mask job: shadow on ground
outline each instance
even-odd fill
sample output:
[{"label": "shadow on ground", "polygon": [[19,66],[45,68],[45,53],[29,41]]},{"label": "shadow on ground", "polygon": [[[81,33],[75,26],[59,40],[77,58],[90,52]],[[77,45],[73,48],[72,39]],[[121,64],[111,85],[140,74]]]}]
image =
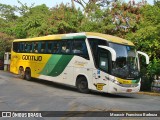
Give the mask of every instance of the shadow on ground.
[{"label": "shadow on ground", "polygon": [[[67,91],[78,92],[78,89],[77,91],[76,87],[71,86],[57,83],[53,82],[40,79],[31,78],[33,79],[29,82],[34,82],[48,86],[53,87],[60,89],[67,90]],[[115,94],[105,93],[94,91],[90,91],[89,95],[90,94],[95,95],[103,97],[118,98],[135,98],[134,94],[129,94],[131,93],[125,94]],[[86,93],[81,93],[84,94]]]},{"label": "shadow on ground", "polygon": [[[30,81],[27,82],[32,82],[45,85],[50,87],[54,87],[56,88],[65,90],[74,92],[78,92],[78,91],[75,87],[67,85],[57,83],[45,80],[32,78]],[[90,92],[89,94],[103,97],[116,98],[134,98],[132,99],[136,98],[137,94],[136,95],[133,93],[126,93],[122,94],[118,93],[115,94],[105,93],[94,91],[90,91]],[[18,76],[14,74],[10,73],[9,76],[12,77],[18,78]],[[81,93],[84,94],[86,93]]]}]

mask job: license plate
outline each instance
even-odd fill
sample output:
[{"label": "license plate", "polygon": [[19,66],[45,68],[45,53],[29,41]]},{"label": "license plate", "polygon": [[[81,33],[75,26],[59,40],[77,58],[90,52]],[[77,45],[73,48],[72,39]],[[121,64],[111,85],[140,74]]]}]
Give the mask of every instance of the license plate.
[{"label": "license plate", "polygon": [[132,89],[127,89],[127,92],[132,92]]}]

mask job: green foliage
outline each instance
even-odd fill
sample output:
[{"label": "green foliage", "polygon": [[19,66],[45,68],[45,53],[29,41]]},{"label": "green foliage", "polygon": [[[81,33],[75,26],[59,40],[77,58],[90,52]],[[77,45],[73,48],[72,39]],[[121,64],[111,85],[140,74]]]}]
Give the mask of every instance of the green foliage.
[{"label": "green foliage", "polygon": [[19,25],[15,26],[13,29],[12,27],[13,31],[12,34],[13,32],[12,36],[13,34],[16,38],[20,39],[18,38],[26,38],[27,37],[27,33],[25,29],[22,25]]},{"label": "green foliage", "polygon": [[160,75],[160,35],[160,8],[156,6],[153,6],[147,5],[143,7],[142,7],[140,11],[142,18],[141,18],[138,26],[138,30],[135,31],[137,32],[132,33],[132,32],[127,34],[126,37],[128,39],[132,41],[133,41],[137,48],[137,49],[147,53],[150,57],[150,63],[148,66],[148,67],[143,64],[145,63],[140,63],[144,66],[141,66],[142,76],[142,80],[143,86],[142,84],[141,90],[150,90],[150,85],[154,78],[153,76],[156,75]]},{"label": "green foliage", "polygon": [[44,4],[42,5],[36,6],[32,8],[29,9],[29,11],[23,13],[24,15],[24,16],[19,18],[17,21],[17,25],[13,28],[14,30],[14,35],[18,38],[24,38],[28,36],[28,37],[32,37],[37,36],[47,35],[48,23],[47,24],[48,18],[51,13],[49,10],[49,8],[45,5]]},{"label": "green foliage", "polygon": [[160,8],[157,6],[156,6],[147,5],[145,6],[141,9],[141,13],[143,16],[143,20],[142,18],[141,25],[143,25],[145,27],[147,25],[156,25],[160,23]]},{"label": "green foliage", "polygon": [[151,89],[151,85],[154,79],[154,76],[157,75],[157,76],[160,75],[160,59],[158,59],[154,58],[150,63],[148,66],[147,66],[143,64],[142,69],[141,67],[142,78],[141,76],[142,81],[141,90],[146,91],[150,91]]},{"label": "green foliage", "polygon": [[10,51],[11,45],[12,40],[11,42],[12,39],[13,41],[13,37],[6,35],[8,34],[0,33],[0,58],[3,58],[3,56],[6,51]]},{"label": "green foliage", "polygon": [[30,11],[30,10],[34,5],[33,3],[31,6],[27,6],[27,4],[25,2],[24,4],[18,0],[17,1],[20,5],[20,7],[15,6],[17,7],[15,7],[19,13],[20,15],[25,16],[28,11]]},{"label": "green foliage", "polygon": [[142,28],[136,31],[136,33],[127,34],[129,35],[126,38],[132,41],[133,41],[137,48],[138,49],[142,51],[145,51],[150,57],[151,58],[157,57],[159,53],[160,48],[159,44],[159,40],[157,30],[158,32],[157,27],[153,26],[147,26],[144,28]]},{"label": "green foliage", "polygon": [[84,17],[82,13],[79,9],[77,10],[73,8],[67,4],[65,6],[62,2],[62,4],[58,5],[57,6],[52,8],[51,11],[52,15],[49,18],[49,34],[58,33],[64,33],[77,32],[80,30],[78,29],[81,25],[82,20]]},{"label": "green foliage", "polygon": [[16,9],[14,9],[16,8],[9,5],[1,4],[0,5],[0,17],[4,19],[8,22],[9,21],[14,21],[17,17],[15,14]]},{"label": "green foliage", "polygon": [[154,5],[159,7],[160,9],[160,1],[158,0],[154,0]]},{"label": "green foliage", "polygon": [[153,79],[154,75],[160,75],[160,59],[156,59],[154,58],[148,66],[147,69],[148,70],[147,72]]}]

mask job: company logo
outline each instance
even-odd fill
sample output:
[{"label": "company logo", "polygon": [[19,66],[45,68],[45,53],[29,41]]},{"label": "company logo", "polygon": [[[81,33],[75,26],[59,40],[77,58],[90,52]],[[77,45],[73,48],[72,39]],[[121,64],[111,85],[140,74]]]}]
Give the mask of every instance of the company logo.
[{"label": "company logo", "polygon": [[2,117],[11,117],[11,112],[2,112]]},{"label": "company logo", "polygon": [[96,83],[98,84],[94,84],[97,90],[103,90],[103,86],[107,85],[103,83]]},{"label": "company logo", "polygon": [[28,55],[23,55],[22,58],[22,60],[26,60],[37,61],[42,61],[42,56],[38,56]]},{"label": "company logo", "polygon": [[19,117],[23,118],[24,117],[35,117],[33,118],[38,117],[42,117],[42,113],[40,112],[28,112],[30,111],[26,112],[28,111],[24,112],[19,112],[15,111],[17,112],[11,111],[13,112],[1,112],[1,116],[0,117]]}]

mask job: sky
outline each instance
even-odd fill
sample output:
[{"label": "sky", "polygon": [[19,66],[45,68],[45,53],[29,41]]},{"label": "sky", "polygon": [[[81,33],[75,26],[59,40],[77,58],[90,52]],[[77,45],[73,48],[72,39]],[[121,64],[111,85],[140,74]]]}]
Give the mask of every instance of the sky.
[{"label": "sky", "polygon": [[[27,3],[27,6],[29,6],[33,3],[35,3],[35,7],[37,5],[45,4],[49,7],[51,8],[52,7],[56,6],[58,4],[63,3],[61,2],[66,3],[71,3],[71,0],[19,0],[23,3]],[[14,5],[19,6],[18,2],[16,1],[18,0],[0,0],[0,3],[3,4],[7,4],[13,6]],[[154,0],[148,0],[146,1],[150,4],[154,4],[153,3]],[[130,0],[123,0],[127,2]],[[137,1],[142,1],[140,0],[134,0]],[[76,6],[79,4],[75,4]]]}]

